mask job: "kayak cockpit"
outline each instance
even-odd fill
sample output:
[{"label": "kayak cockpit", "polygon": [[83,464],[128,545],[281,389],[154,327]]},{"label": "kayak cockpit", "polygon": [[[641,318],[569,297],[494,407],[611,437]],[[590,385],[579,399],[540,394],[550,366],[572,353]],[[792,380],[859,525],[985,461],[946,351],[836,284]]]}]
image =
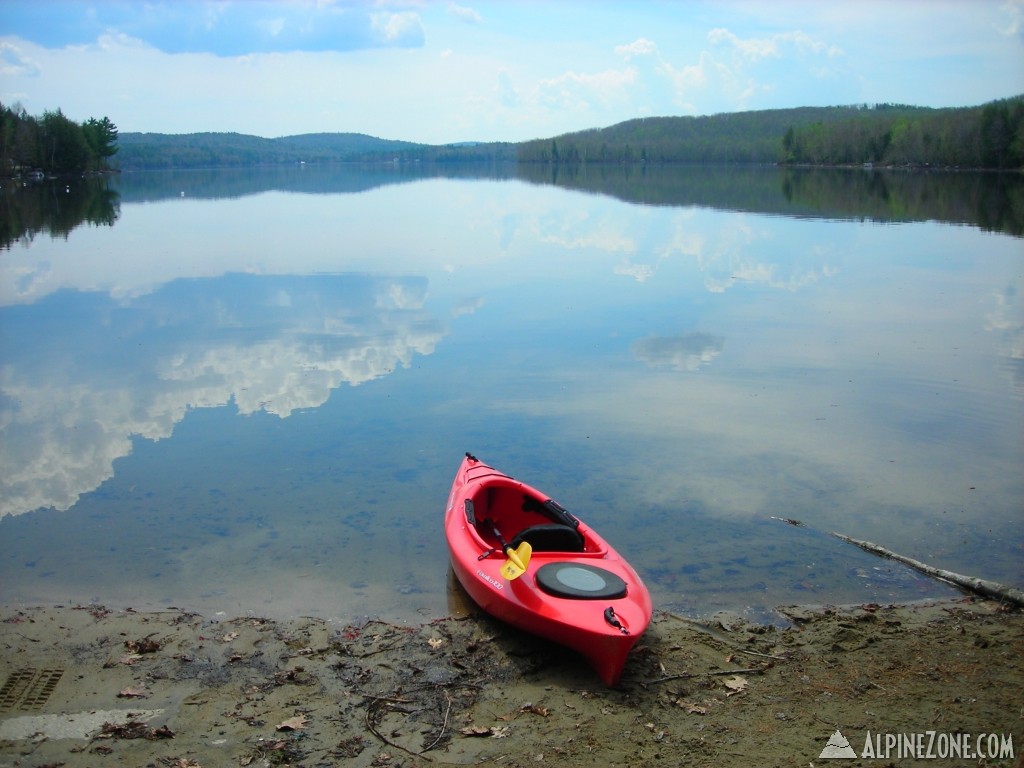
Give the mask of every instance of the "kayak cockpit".
[{"label": "kayak cockpit", "polygon": [[464,511],[467,527],[483,552],[493,550],[501,551],[501,539],[507,541],[515,549],[523,542],[529,542],[534,553],[568,553],[587,556],[601,556],[606,552],[603,544],[589,529],[555,501],[529,494],[522,484],[510,478],[492,476],[472,490],[464,501]]}]

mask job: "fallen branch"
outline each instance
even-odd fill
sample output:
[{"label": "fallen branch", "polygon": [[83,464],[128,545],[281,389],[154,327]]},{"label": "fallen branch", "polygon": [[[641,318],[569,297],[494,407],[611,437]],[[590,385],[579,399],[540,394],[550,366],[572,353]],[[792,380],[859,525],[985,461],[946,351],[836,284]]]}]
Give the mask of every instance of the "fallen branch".
[{"label": "fallen branch", "polygon": [[640,682],[641,687],[646,688],[650,685],[681,679],[691,679],[706,676],[731,675],[742,674],[763,674],[766,670],[762,667],[738,669],[710,671],[691,673],[683,673],[670,675],[666,675],[662,677]]},{"label": "fallen branch", "polygon": [[380,698],[371,702],[368,706],[366,712],[365,723],[367,728],[375,737],[388,746],[399,749],[411,755],[421,757],[425,760],[432,761],[430,757],[411,750],[385,737],[375,726],[374,721],[377,713],[376,710],[378,704],[383,702],[387,705],[389,709],[397,710],[397,708],[390,704],[387,699]]},{"label": "fallen branch", "polygon": [[786,657],[740,649],[738,652],[754,656],[782,661],[787,661],[788,659]]},{"label": "fallen branch", "polygon": [[437,737],[419,753],[422,754],[430,750],[440,742],[445,732],[452,707],[452,701],[445,690],[445,696],[447,700],[447,707],[441,729]]},{"label": "fallen branch", "polygon": [[980,578],[966,576],[950,571],[933,567],[916,560],[891,551],[873,543],[854,539],[840,533],[832,532],[833,536],[852,544],[868,552],[903,563],[929,576],[952,584],[981,596],[1013,603],[1020,607],[1024,607],[1024,591]]}]

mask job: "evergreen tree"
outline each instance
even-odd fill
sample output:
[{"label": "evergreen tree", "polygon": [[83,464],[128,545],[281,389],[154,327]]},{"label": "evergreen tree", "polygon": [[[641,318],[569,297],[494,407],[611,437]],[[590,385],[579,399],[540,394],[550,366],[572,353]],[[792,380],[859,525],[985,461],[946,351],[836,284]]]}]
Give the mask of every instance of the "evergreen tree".
[{"label": "evergreen tree", "polygon": [[118,129],[105,115],[101,120],[91,118],[82,124],[82,131],[91,153],[97,171],[107,169],[107,160],[117,153]]}]

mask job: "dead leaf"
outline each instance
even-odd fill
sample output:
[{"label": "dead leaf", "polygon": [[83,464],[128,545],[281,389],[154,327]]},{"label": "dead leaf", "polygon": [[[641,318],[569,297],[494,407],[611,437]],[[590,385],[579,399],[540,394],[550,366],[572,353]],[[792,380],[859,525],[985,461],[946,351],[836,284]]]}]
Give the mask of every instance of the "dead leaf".
[{"label": "dead leaf", "polygon": [[145,723],[133,720],[123,724],[118,724],[106,722],[97,738],[134,739],[143,739],[152,740],[173,738],[174,734],[166,725],[153,729],[146,728]]},{"label": "dead leaf", "polygon": [[437,638],[432,638],[427,641],[431,648],[436,650],[441,647],[444,643],[443,639]]},{"label": "dead leaf", "polygon": [[724,679],[723,683],[730,691],[727,696],[742,692],[747,688],[748,682],[746,679],[738,675],[737,675]]},{"label": "dead leaf", "polygon": [[685,710],[687,713],[703,715],[707,714],[707,708],[693,703],[682,700],[677,700],[677,705]]},{"label": "dead leaf", "polygon": [[154,640],[150,637],[146,637],[138,640],[126,640],[124,644],[129,653],[136,654],[155,653],[160,649],[161,645],[159,641]]},{"label": "dead leaf", "polygon": [[526,703],[521,707],[521,711],[536,714],[543,717],[547,717],[550,712],[548,708],[530,703]]},{"label": "dead leaf", "polygon": [[276,726],[276,730],[281,731],[285,731],[300,730],[304,729],[308,719],[305,715],[299,715],[286,720]]},{"label": "dead leaf", "polygon": [[221,638],[222,642],[229,643],[238,638],[239,634],[236,632],[230,632]]},{"label": "dead leaf", "polygon": [[460,733],[465,736],[476,737],[504,738],[508,736],[510,728],[506,726],[502,727],[469,726],[461,729]]},{"label": "dead leaf", "polygon": [[126,665],[132,665],[141,660],[142,656],[136,653],[130,653],[120,658],[119,663]]},{"label": "dead leaf", "polygon": [[152,694],[142,685],[131,687],[129,687],[122,690],[117,694],[117,697],[126,698],[147,698]]}]

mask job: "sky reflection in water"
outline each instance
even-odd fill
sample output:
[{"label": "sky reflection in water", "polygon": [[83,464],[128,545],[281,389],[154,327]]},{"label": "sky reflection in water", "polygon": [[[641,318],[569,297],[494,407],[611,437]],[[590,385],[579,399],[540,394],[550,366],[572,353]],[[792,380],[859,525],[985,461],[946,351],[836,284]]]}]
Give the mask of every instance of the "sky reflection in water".
[{"label": "sky reflection in water", "polygon": [[[546,491],[600,529],[646,576],[658,607],[700,614],[724,608],[756,613],[781,603],[903,600],[953,593],[825,535],[835,529],[950,569],[1017,584],[1022,583],[1022,378],[1021,239],[964,225],[799,218],[699,207],[650,206],[518,181],[427,179],[344,195],[266,190],[229,199],[166,196],[138,203],[125,176],[120,216],[114,227],[78,227],[65,240],[40,237],[3,253],[0,320],[3,344],[0,600],[109,601],[279,615],[416,617],[443,615],[452,605],[440,518],[451,478],[465,449]],[[801,519],[805,529],[778,523],[772,517]]]}]

